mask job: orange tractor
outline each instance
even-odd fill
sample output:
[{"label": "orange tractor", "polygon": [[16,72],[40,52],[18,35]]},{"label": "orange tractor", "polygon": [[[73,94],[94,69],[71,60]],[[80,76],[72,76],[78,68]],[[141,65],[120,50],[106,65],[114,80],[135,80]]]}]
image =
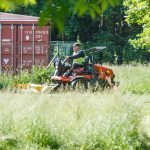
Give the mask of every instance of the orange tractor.
[{"label": "orange tractor", "polygon": [[72,75],[65,77],[64,74],[65,73],[67,69],[71,68],[71,64],[70,63],[69,65],[67,60],[62,61],[59,57],[55,58],[54,61],[55,72],[53,76],[51,78],[54,84],[53,91],[55,91],[61,87],[63,85],[64,88],[67,85],[76,90],[87,90],[90,86],[94,87],[97,85],[103,89],[108,88],[113,88],[116,83],[114,80],[115,75],[114,74],[113,70],[109,68],[96,63],[94,59],[95,55],[99,54],[97,53],[102,53],[104,48],[106,47],[94,47],[84,51],[89,53],[88,54],[85,58],[84,68],[74,69]]}]

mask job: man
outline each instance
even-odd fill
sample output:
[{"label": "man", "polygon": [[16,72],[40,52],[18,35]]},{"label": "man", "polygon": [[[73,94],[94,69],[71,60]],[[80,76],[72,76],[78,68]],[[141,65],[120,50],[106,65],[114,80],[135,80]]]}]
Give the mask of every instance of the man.
[{"label": "man", "polygon": [[73,46],[73,50],[74,52],[72,56],[66,56],[66,59],[69,60],[73,60],[72,68],[66,73],[65,72],[64,76],[70,76],[72,73],[74,68],[75,69],[76,69],[84,67],[84,64],[83,64],[85,60],[85,54],[83,50],[80,50],[80,44],[78,43],[74,43]]}]

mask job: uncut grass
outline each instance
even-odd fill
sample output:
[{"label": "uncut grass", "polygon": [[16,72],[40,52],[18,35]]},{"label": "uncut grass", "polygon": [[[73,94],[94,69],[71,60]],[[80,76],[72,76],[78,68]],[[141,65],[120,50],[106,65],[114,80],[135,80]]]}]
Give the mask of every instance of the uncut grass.
[{"label": "uncut grass", "polygon": [[[139,148],[141,145],[140,137],[138,131],[138,124],[140,123],[141,113],[140,115],[141,105],[147,96],[148,95],[138,96],[129,94],[109,93],[105,92],[101,94],[100,93],[96,94],[87,93],[85,94],[79,94],[72,92],[74,93],[65,93],[60,96],[60,94],[49,95],[45,95],[7,94],[1,94],[0,99],[1,112],[0,127],[0,136],[6,139],[0,142],[0,148],[2,149],[10,147],[12,149],[26,149],[30,148],[49,149],[99,149],[97,148],[106,149],[132,149]],[[8,142],[11,138],[12,142]]]},{"label": "uncut grass", "polygon": [[116,76],[115,80],[120,82],[120,85],[112,90],[100,91],[92,93],[88,91],[87,93],[73,92],[63,92],[52,94],[39,95],[31,94],[14,94],[7,91],[0,93],[0,149],[70,149],[136,149],[147,149],[150,145],[150,111],[149,113],[150,107],[150,73],[149,66],[112,66]]},{"label": "uncut grass", "polygon": [[150,65],[140,65],[136,66],[128,65],[123,65],[121,66],[114,66],[110,67],[112,68],[114,72],[116,77],[115,78],[116,81],[119,81],[119,91],[126,92],[131,92],[136,94],[140,93],[139,94],[147,93],[150,94],[150,68],[149,70]]}]

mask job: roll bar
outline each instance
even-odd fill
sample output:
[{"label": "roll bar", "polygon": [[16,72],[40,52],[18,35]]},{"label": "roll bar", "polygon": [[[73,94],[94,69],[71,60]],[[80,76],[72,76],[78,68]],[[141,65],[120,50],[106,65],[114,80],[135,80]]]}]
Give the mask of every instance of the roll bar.
[{"label": "roll bar", "polygon": [[104,46],[102,47],[93,47],[84,51],[85,52],[94,53],[98,52],[102,52],[106,47]]}]

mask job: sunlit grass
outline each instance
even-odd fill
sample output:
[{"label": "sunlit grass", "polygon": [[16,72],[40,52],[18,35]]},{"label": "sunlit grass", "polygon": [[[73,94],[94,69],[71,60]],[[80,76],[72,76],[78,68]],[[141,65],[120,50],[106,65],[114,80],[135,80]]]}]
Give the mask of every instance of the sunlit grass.
[{"label": "sunlit grass", "polygon": [[32,94],[26,93],[22,94],[9,92],[0,92],[0,149],[41,149],[91,149],[102,149],[106,150],[111,149],[147,149],[150,145],[150,104],[150,96],[149,92],[150,86],[150,71],[148,66],[141,66],[137,67],[129,66],[121,66],[117,67],[112,67],[116,75],[116,80],[120,82],[120,85],[112,90],[101,91],[92,93],[90,92],[81,93],[76,91],[74,92],[66,92],[50,94]]},{"label": "sunlit grass", "polygon": [[111,68],[114,70],[116,76],[116,80],[120,82],[119,88],[120,90],[126,92],[124,91],[135,93],[150,93],[150,66],[148,65],[140,65],[136,66],[127,65],[123,66],[115,66]]}]

